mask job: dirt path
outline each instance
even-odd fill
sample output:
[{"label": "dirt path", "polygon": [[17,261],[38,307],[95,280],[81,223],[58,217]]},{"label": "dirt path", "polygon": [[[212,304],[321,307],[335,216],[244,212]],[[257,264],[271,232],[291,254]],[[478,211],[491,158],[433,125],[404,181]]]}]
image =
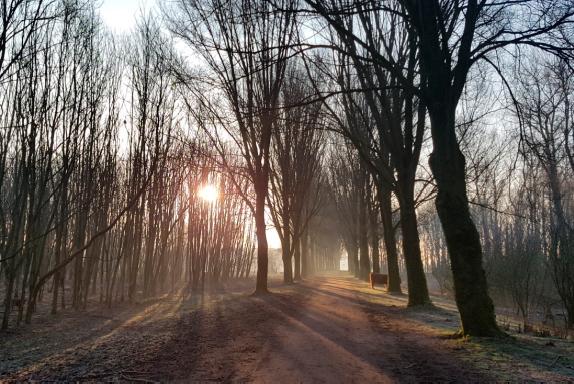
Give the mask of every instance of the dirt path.
[{"label": "dirt path", "polygon": [[[293,383],[410,382],[466,382],[491,381],[503,378],[541,380],[565,380],[568,376],[542,371],[530,361],[522,361],[510,353],[504,358],[490,358],[474,346],[488,350],[489,344],[469,345],[440,337],[458,327],[456,313],[443,309],[408,310],[404,308],[405,297],[396,297],[370,290],[365,283],[344,276],[327,276],[291,286],[277,288],[269,297],[251,297],[245,294],[221,296],[209,299],[165,300],[108,314],[92,312],[65,319],[55,319],[43,325],[37,324],[35,334],[28,335],[26,329],[0,336],[0,380],[48,380],[123,381],[150,380],[159,381]],[[521,371],[515,370],[522,362]]]},{"label": "dirt path", "polygon": [[302,305],[293,305],[292,300],[268,299],[271,309],[284,319],[274,329],[274,338],[266,343],[264,353],[265,358],[259,363],[252,377],[254,381],[273,382],[278,376],[286,382],[330,383],[335,382],[384,382],[459,381],[464,378],[477,379],[487,377],[469,369],[461,368],[463,365],[441,341],[424,333],[413,332],[402,324],[400,319],[387,316],[378,317],[371,310],[372,305],[360,297],[359,288],[363,288],[362,283],[350,278],[323,278],[304,285],[297,292],[303,299]]}]

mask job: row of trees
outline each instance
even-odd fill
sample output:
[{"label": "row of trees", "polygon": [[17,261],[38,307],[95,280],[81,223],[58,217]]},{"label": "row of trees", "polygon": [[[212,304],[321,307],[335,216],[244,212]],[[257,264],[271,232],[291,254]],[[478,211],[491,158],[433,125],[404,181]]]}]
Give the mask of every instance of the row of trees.
[{"label": "row of trees", "polygon": [[[410,306],[430,303],[424,261],[433,268],[449,264],[464,335],[499,336],[483,263],[490,255],[519,253],[527,230],[539,235],[541,252],[566,308],[572,309],[571,205],[565,197],[572,164],[572,150],[568,74],[571,67],[574,5],[567,1],[346,1],[248,0],[237,3],[224,0],[177,0],[161,6],[166,31],[192,49],[194,61],[175,51],[164,30],[145,18],[126,44],[103,31],[92,7],[73,1],[2,1],[4,18],[1,67],[2,105],[2,240],[1,266],[6,284],[5,319],[6,325],[15,291],[27,302],[27,321],[46,288],[52,290],[54,311],[70,283],[74,305],[81,308],[98,279],[105,296],[134,299],[139,290],[150,296],[163,290],[168,275],[172,286],[184,280],[197,290],[208,279],[249,274],[256,240],[257,277],[256,293],[267,293],[268,252],[266,211],[280,234],[286,283],[318,268],[336,268],[338,257],[324,253],[340,243],[325,241],[324,230],[336,228],[355,274],[364,279],[381,265],[378,243],[382,240],[390,291],[401,291],[400,260],[404,260]],[[473,93],[475,73],[496,75],[520,117],[519,144],[524,176],[516,183],[509,183],[506,195],[495,162],[507,170],[509,162],[478,144],[485,140],[479,116],[465,113],[466,96]],[[546,179],[549,196],[542,195],[537,211],[550,206],[553,213],[534,229],[501,213],[523,195],[529,204],[533,195],[521,191],[520,185],[533,186],[529,171],[535,166]],[[531,72],[540,82],[534,86],[528,78],[512,79],[511,62],[535,51],[556,59],[555,82]],[[211,205],[197,199],[197,189],[208,183],[218,184],[221,199]],[[438,222],[431,211],[423,228],[418,224],[419,207],[434,198]],[[419,160],[429,154],[429,171]],[[471,210],[471,202],[491,210]],[[564,92],[546,90],[550,83]]]},{"label": "row of trees", "polygon": [[[310,259],[310,221],[319,212],[324,181],[321,170],[324,149],[323,140],[326,124],[321,103],[312,99],[314,88],[303,61],[295,55],[295,46],[299,36],[296,14],[297,0],[281,0],[276,4],[259,0],[251,0],[238,3],[221,0],[196,1],[179,0],[162,7],[168,29],[194,52],[198,53],[209,72],[203,76],[203,82],[192,82],[194,69],[184,65],[176,69],[189,95],[206,113],[197,119],[218,152],[228,175],[236,185],[246,180],[254,195],[241,194],[255,217],[257,242],[257,274],[256,293],[267,293],[268,249],[266,230],[266,209],[269,208],[271,219],[281,239],[284,281],[290,283],[301,277],[313,263]],[[237,149],[243,165],[240,173],[231,168],[225,150],[231,141]]]},{"label": "row of trees", "polygon": [[[267,291],[267,221],[275,222],[283,245],[285,281],[290,282],[317,269],[335,269],[337,243],[324,238],[324,220],[316,218],[325,189],[320,170],[323,152],[321,103],[296,104],[313,92],[301,62],[287,61],[296,27],[290,16],[273,14],[269,4],[260,2],[229,8],[197,2],[172,18],[165,14],[168,27],[177,37],[187,37],[213,71],[199,74],[175,51],[166,31],[150,16],[142,16],[135,31],[123,40],[105,31],[93,5],[78,1],[39,1],[11,3],[16,27],[9,31],[3,54],[6,59],[2,78],[1,155],[0,171],[1,209],[0,270],[4,287],[3,329],[13,320],[30,322],[40,302],[50,301],[52,314],[69,305],[82,310],[94,299],[111,306],[112,302],[133,301],[165,293],[203,291],[206,285],[218,285],[228,279],[249,277],[257,260],[257,292]],[[246,15],[245,10],[257,6],[258,12]],[[222,40],[221,32],[231,34]],[[222,51],[234,54],[220,57]]]},{"label": "row of trees", "polygon": [[[571,235],[573,221],[571,180],[574,173],[569,154],[572,150],[572,107],[569,101],[572,95],[572,70],[561,60],[531,52],[531,61],[509,69],[507,80],[511,90],[501,100],[499,90],[490,83],[493,73],[473,74],[457,117],[457,132],[462,151],[467,159],[467,184],[471,213],[476,223],[483,249],[485,270],[494,300],[502,306],[512,306],[522,317],[526,328],[533,321],[550,321],[572,328],[572,292],[573,260],[568,242]],[[428,174],[423,167],[417,174],[417,200],[423,266],[427,276],[431,274],[442,292],[455,294],[455,289],[445,239],[439,218],[429,199],[436,191]],[[357,245],[362,241],[359,220],[365,220],[361,213],[359,183],[351,181],[352,170],[361,168],[358,153],[349,141],[350,151],[342,157],[340,153],[333,161],[334,186],[340,209],[341,233],[351,237],[347,251],[352,259],[357,260]],[[381,220],[378,226],[370,226],[370,242],[385,230]],[[371,248],[374,271],[378,257],[376,240]],[[400,229],[400,214],[393,212],[394,229]],[[564,322],[554,320],[557,308],[565,314]],[[405,241],[400,230],[395,233],[398,243]],[[401,209],[396,198],[392,203],[396,209]],[[377,207],[378,202],[370,199],[370,205]],[[506,123],[503,127],[496,122],[504,119]]]},{"label": "row of trees", "polygon": [[[79,2],[38,2],[14,2],[17,17],[24,17],[31,8],[38,9],[36,24],[22,24],[11,32],[12,39],[4,46],[3,57],[7,58],[1,84],[0,181],[0,268],[4,292],[2,329],[7,327],[17,307],[15,322],[29,322],[40,301],[50,301],[52,313],[69,305],[77,309],[84,309],[92,297],[109,305],[114,301],[135,300],[186,287],[192,291],[201,291],[206,284],[217,284],[224,279],[250,276],[255,255],[255,242],[249,209],[228,178],[223,176],[217,158],[206,137],[188,128],[193,118],[185,109],[168,64],[173,54],[169,43],[150,19],[143,19],[128,41],[122,42],[105,31],[93,7]],[[215,186],[220,197],[215,201],[201,199],[200,192],[205,185]]]},{"label": "row of trees", "polygon": [[[464,128],[479,129],[479,125],[465,120],[461,100],[470,87],[473,71],[491,67],[511,97],[516,98],[515,84],[509,81],[508,64],[524,55],[523,47],[554,57],[567,65],[572,57],[572,21],[574,9],[570,2],[523,1],[519,2],[457,1],[338,1],[322,2],[307,0],[305,9],[327,33],[319,45],[307,40],[308,45],[324,46],[332,58],[316,64],[332,81],[330,111],[337,128],[356,150],[357,161],[349,169],[361,180],[374,180],[374,190],[361,193],[365,187],[353,185],[358,191],[349,194],[358,200],[350,217],[355,221],[345,232],[357,234],[347,249],[348,255],[355,255],[357,247],[367,252],[363,229],[368,210],[364,206],[373,201],[372,194],[378,195],[383,227],[391,236],[392,216],[390,198],[396,201],[402,249],[407,275],[410,305],[426,304],[429,298],[420,247],[416,207],[428,198],[426,183],[415,189],[420,154],[426,137],[433,143],[429,159],[436,210],[444,235],[439,246],[446,246],[453,280],[454,294],[461,317],[463,334],[490,336],[501,334],[495,322],[494,306],[487,290],[481,237],[471,213],[468,188],[470,177],[464,143]],[[390,281],[398,281],[393,245],[397,240],[385,241]],[[364,277],[369,263],[359,261],[359,276]],[[556,257],[570,261],[566,248],[561,248]],[[427,116],[430,130],[426,136]]]}]

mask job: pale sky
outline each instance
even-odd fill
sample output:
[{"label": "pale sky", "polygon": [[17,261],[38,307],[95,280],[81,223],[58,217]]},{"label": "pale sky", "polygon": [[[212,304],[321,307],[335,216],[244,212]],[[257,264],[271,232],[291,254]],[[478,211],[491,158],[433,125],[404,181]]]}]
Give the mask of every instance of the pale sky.
[{"label": "pale sky", "polygon": [[136,24],[136,20],[142,11],[146,11],[154,7],[156,3],[156,0],[99,0],[101,5],[99,9],[102,19],[112,31],[120,33],[128,32],[134,28]]}]

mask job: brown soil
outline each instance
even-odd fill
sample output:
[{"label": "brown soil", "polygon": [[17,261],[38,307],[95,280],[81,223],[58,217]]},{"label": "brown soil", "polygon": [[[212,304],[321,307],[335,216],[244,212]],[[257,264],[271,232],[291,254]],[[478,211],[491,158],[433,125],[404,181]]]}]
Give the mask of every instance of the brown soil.
[{"label": "brown soil", "polygon": [[0,334],[0,379],[4,381],[37,380],[78,381],[140,381],[303,383],[400,382],[562,381],[574,380],[574,365],[570,354],[572,345],[558,340],[511,338],[504,340],[453,340],[443,337],[457,330],[458,320],[451,303],[415,310],[405,308],[406,296],[390,296],[379,289],[374,291],[365,283],[342,274],[314,278],[296,285],[276,287],[270,296],[252,297],[247,292],[186,298],[167,298],[122,309],[99,309],[81,313],[64,313],[9,333]]}]

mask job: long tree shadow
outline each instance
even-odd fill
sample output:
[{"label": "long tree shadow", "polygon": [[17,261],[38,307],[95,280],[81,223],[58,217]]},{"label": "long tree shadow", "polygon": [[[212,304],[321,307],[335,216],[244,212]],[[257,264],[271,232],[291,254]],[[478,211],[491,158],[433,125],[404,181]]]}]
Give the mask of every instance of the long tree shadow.
[{"label": "long tree shadow", "polygon": [[[536,341],[515,340],[508,342],[493,340],[473,340],[463,346],[473,353],[456,353],[437,346],[437,339],[407,325],[397,326],[399,322],[427,322],[435,316],[440,318],[451,312],[436,308],[416,310],[406,309],[403,304],[394,306],[379,302],[381,292],[369,292],[350,278],[312,279],[300,284],[278,287],[279,292],[260,297],[250,297],[247,293],[204,296],[194,295],[184,299],[138,306],[121,313],[121,320],[103,315],[81,334],[70,340],[63,338],[60,344],[40,348],[33,363],[24,370],[25,374],[11,377],[15,379],[55,380],[162,381],[182,380],[187,381],[245,382],[252,379],[252,375],[274,353],[283,353],[294,362],[300,362],[305,356],[297,356],[298,346],[286,348],[285,327],[301,332],[305,343],[319,342],[327,360],[339,361],[339,350],[381,373],[401,381],[447,381],[463,377],[473,381],[492,380],[495,376],[482,373],[495,369],[499,360],[510,361],[544,371],[550,371],[566,375],[574,374],[572,358],[560,344],[545,346]],[[484,356],[478,367],[472,356]],[[419,311],[427,317],[418,318]],[[329,344],[338,346],[329,350]]]},{"label": "long tree shadow", "polygon": [[574,348],[570,342],[561,340],[551,339],[543,339],[532,337],[521,336],[502,340],[488,338],[472,340],[472,348],[474,352],[492,361],[493,365],[500,363],[504,363],[511,364],[516,367],[530,367],[536,371],[543,372],[545,371],[569,377],[574,380]]},{"label": "long tree shadow", "polygon": [[[326,288],[330,291],[338,292],[342,296],[355,300],[366,307],[364,308],[374,314],[379,310],[387,314],[408,315],[411,320],[420,322],[421,324],[431,322],[440,325],[441,331],[455,332],[459,330],[460,326],[460,321],[456,306],[452,303],[446,302],[444,298],[436,297],[432,297],[433,303],[428,305],[408,307],[408,295],[404,293],[390,293],[380,289],[373,290],[364,282],[353,277],[348,276],[334,279],[318,279],[321,283],[321,288]],[[318,289],[317,292],[325,292],[325,289]],[[307,285],[311,289],[317,288],[311,285]]]},{"label": "long tree shadow", "polygon": [[[383,292],[372,293],[368,292],[354,290],[351,288],[343,288],[329,284],[327,290],[322,287],[316,287],[309,285],[305,285],[305,289],[313,291],[317,294],[331,296],[340,299],[349,300],[359,305],[363,306],[365,310],[371,313],[383,313],[386,315],[406,315],[415,313],[424,313],[426,319],[434,317],[431,321],[437,321],[446,319],[450,322],[457,322],[458,315],[452,311],[436,306],[431,305],[419,307],[406,307],[407,300],[402,296],[397,297],[394,295]],[[384,298],[387,303],[377,302]],[[455,323],[454,327],[458,326]]]},{"label": "long tree shadow", "polygon": [[[574,348],[571,343],[556,339],[535,337],[524,335],[517,335],[514,337],[501,339],[491,338],[473,338],[465,342],[461,342],[462,348],[467,348],[481,357],[481,370],[491,370],[501,364],[529,367],[534,371],[549,372],[574,378]],[[448,329],[453,329],[459,326],[458,315],[455,310],[446,309],[438,306],[409,308],[404,306],[386,305],[372,300],[373,296],[380,298],[387,293],[379,294],[366,292],[362,290],[353,289],[353,285],[361,284],[357,281],[342,278],[341,285],[329,283],[325,284],[321,287],[307,285],[306,289],[315,291],[316,293],[349,300],[353,300],[362,305],[366,312],[376,315],[393,316],[407,316],[409,321],[417,322],[441,331]],[[329,290],[320,289],[327,286]],[[445,324],[446,320],[451,324]]]},{"label": "long tree shadow", "polygon": [[[294,307],[288,298],[283,298],[272,296],[264,300],[272,307],[278,311],[289,320],[317,334],[342,348],[353,355],[358,359],[368,364],[380,372],[388,375],[390,370],[395,369],[393,373],[397,379],[403,380],[407,378],[414,380],[420,379],[434,381],[444,381],[454,376],[461,377],[489,379],[471,368],[462,361],[453,361],[451,355],[446,355],[434,349],[429,349],[426,345],[417,343],[411,332],[404,330],[394,330],[393,339],[387,339],[394,345],[379,345],[375,340],[354,340],[349,337],[348,330],[335,318],[330,317],[325,314],[306,307]],[[316,294],[321,294],[333,297],[338,300],[346,300],[354,302],[353,298],[306,285],[301,285],[300,290],[302,295],[310,296]],[[363,305],[373,305],[369,301],[358,299],[356,304]]]},{"label": "long tree shadow", "polygon": [[274,327],[281,324],[281,320],[268,304],[269,300],[275,300],[285,295],[281,293],[274,293],[269,295],[254,297],[246,294],[232,297],[207,304],[199,305],[195,304],[194,308],[183,311],[178,322],[173,328],[173,335],[162,344],[150,358],[133,364],[142,372],[141,378],[165,381],[177,380],[229,382],[234,381],[245,381],[249,379],[249,373],[254,370],[265,341],[270,341],[275,338]]},{"label": "long tree shadow", "polygon": [[[178,311],[181,305],[181,299],[171,299],[162,303],[156,302],[141,304],[133,304],[126,308],[105,312],[98,311],[62,313],[49,319],[49,323],[35,332],[33,337],[26,333],[27,327],[18,330],[10,335],[3,335],[2,362],[0,367],[4,372],[0,377],[16,380],[36,380],[40,381],[53,380],[90,380],[103,378],[118,370],[117,362],[131,343],[137,343],[143,329],[147,329],[152,325],[157,326],[156,330],[162,329],[172,315]],[[15,343],[25,343],[17,348],[10,347]]]}]

